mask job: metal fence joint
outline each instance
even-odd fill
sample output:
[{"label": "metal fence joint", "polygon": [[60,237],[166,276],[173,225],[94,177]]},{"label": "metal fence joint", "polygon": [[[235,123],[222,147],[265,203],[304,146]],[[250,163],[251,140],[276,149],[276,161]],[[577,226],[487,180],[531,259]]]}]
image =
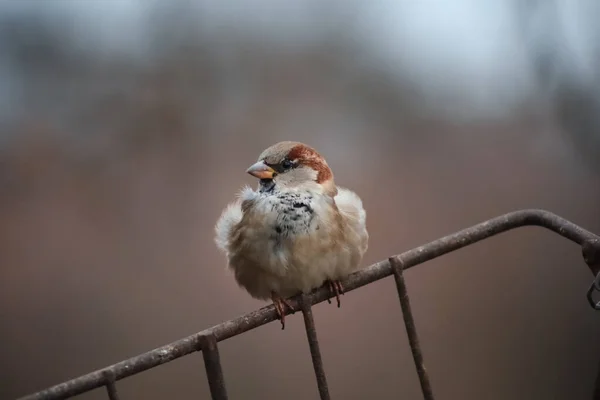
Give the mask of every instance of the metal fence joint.
[{"label": "metal fence joint", "polygon": [[106,381],[106,386],[107,394],[109,398],[109,400],[119,400],[119,397],[117,391],[115,382],[116,382],[114,371],[106,370],[104,372],[103,370],[103,375]]}]

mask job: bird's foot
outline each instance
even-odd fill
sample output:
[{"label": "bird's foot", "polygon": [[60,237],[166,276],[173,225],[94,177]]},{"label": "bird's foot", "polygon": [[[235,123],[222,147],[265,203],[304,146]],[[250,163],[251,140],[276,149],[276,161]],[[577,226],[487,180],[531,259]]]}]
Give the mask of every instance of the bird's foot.
[{"label": "bird's foot", "polygon": [[[341,305],[340,300],[340,294],[343,295],[344,293],[344,289],[342,284],[340,280],[328,280],[327,282],[331,296],[335,295],[337,302],[338,309]],[[328,303],[331,304],[331,297],[327,299]]]},{"label": "bird's foot", "polygon": [[275,293],[273,291],[271,297],[282,326],[282,330],[285,329],[285,307],[290,308],[292,315],[294,312],[293,307],[289,301]]}]

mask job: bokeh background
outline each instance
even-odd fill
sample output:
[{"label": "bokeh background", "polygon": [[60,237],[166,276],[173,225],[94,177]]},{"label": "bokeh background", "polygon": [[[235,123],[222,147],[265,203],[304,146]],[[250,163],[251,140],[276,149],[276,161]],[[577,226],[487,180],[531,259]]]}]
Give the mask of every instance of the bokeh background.
[{"label": "bokeh background", "polygon": [[[264,305],[237,287],[213,241],[213,226],[223,208],[243,184],[256,184],[244,171],[266,147],[279,140],[300,140],[325,154],[339,184],[356,190],[364,200],[371,237],[366,265],[505,212],[532,207],[548,209],[592,231],[600,232],[600,3],[589,0],[534,0],[426,2],[361,1],[295,2],[92,0],[12,1],[0,2],[0,399],[15,398],[144,352]],[[407,282],[435,394],[442,399],[591,399],[600,353],[600,317],[586,303],[585,292],[592,279],[576,245],[538,228],[527,228],[496,237],[408,271]],[[324,303],[313,309],[333,399],[417,399],[421,397],[391,277],[345,295],[341,309]],[[285,332],[276,322],[221,343],[220,350],[231,399],[312,399],[318,396],[300,314],[289,318]],[[209,398],[201,354],[195,354],[119,382],[123,399]],[[104,399],[102,388],[79,398]]]}]

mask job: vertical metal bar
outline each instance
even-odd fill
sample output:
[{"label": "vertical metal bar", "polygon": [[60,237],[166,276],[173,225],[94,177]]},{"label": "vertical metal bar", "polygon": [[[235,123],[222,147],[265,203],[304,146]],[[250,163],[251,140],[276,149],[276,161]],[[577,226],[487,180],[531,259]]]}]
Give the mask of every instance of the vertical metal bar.
[{"label": "vertical metal bar", "polygon": [[202,351],[208,381],[212,400],[227,400],[227,395],[221,366],[219,353],[216,339],[213,333],[199,336],[198,343]]},{"label": "vertical metal bar", "polygon": [[119,400],[119,397],[116,389],[114,372],[110,371],[104,371],[103,374],[105,378],[106,382],[106,388],[108,396],[110,400]]},{"label": "vertical metal bar", "polygon": [[594,388],[593,396],[593,400],[600,400],[600,366],[599,364],[595,383]]},{"label": "vertical metal bar", "polygon": [[301,307],[304,319],[304,322],[312,360],[320,396],[321,400],[330,400],[327,382],[322,359],[319,347],[316,330],[311,307],[311,302],[307,295],[303,294],[301,298]]},{"label": "vertical metal bar", "polygon": [[[600,239],[591,239],[585,241],[582,245],[582,255],[586,263],[592,272],[596,277],[592,285],[588,294],[588,298],[593,305],[591,294],[597,286],[598,280],[600,276]],[[597,374],[594,387],[593,400],[600,400],[600,363],[597,368]]]},{"label": "vertical metal bar", "polygon": [[403,275],[403,262],[397,257],[390,257],[389,262],[392,268],[402,309],[404,322],[410,345],[416,369],[418,374],[423,395],[425,400],[434,400],[431,384],[424,364],[422,352],[419,341],[412,312],[405,282]]}]

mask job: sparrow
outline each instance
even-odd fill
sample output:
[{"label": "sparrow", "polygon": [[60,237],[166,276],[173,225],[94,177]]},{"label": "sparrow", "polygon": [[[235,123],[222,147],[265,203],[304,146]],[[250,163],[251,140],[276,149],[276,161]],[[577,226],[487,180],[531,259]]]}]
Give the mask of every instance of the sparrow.
[{"label": "sparrow", "polygon": [[368,245],[368,234],[366,226],[366,214],[359,196],[352,191],[335,185],[333,174],[326,161],[316,150],[300,142],[284,141],[275,144],[263,151],[256,162],[245,171],[259,180],[256,191],[247,186],[242,189],[235,200],[224,209],[215,226],[215,241],[218,248],[225,253],[228,266],[233,272],[237,284],[246,290],[253,298],[272,301],[283,329],[285,329],[285,307],[293,308],[286,298],[327,285],[332,298],[334,294],[340,308],[340,295],[345,292],[340,280],[357,270]]}]

